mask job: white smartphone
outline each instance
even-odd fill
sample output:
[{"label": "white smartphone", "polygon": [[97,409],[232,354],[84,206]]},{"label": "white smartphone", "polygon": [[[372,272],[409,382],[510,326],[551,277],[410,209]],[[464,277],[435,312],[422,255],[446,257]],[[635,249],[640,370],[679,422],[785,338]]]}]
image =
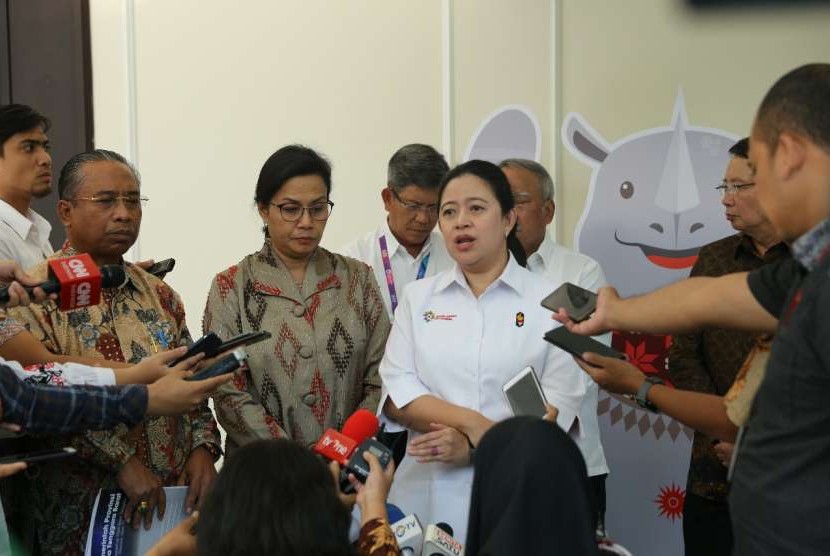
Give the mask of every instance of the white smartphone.
[{"label": "white smartphone", "polygon": [[546,413],[546,400],[540,383],[532,366],[527,366],[504,385],[503,390],[514,416],[525,416],[544,417]]}]

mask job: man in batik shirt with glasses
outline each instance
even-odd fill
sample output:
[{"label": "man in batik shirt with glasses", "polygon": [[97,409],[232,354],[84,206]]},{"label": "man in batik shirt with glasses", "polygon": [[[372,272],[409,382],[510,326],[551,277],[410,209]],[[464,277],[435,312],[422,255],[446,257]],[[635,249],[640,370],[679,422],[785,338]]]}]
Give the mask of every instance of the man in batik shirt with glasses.
[{"label": "man in batik shirt with glasses", "polygon": [[[54,257],[63,257],[82,252],[89,253],[97,265],[125,264],[127,283],[117,288],[103,289],[100,304],[62,313],[53,302],[8,311],[11,317],[31,332],[10,337],[0,329],[4,341],[0,354],[28,364],[38,363],[42,344],[53,353],[134,363],[155,352],[191,343],[182,302],[170,286],[121,258],[138,237],[144,203],[136,170],[120,155],[110,151],[98,150],[73,156],[64,166],[59,181],[58,214],[67,231],[67,244]],[[215,422],[206,403],[200,409],[178,417],[150,417],[131,428],[121,425],[111,431],[88,432],[81,436],[52,438],[45,440],[57,446],[73,445],[82,457],[57,465],[43,466],[38,477],[30,481],[27,514],[35,524],[39,551],[44,554],[82,554],[93,500],[100,488],[121,488],[130,498],[124,515],[136,526],[150,524],[154,514],[163,511],[165,501],[162,486],[189,484],[188,506],[195,508],[216,476],[214,462],[219,454],[220,442]],[[30,269],[32,277],[44,281],[48,275],[46,262]]]},{"label": "man in batik shirt with glasses", "polygon": [[[735,272],[750,271],[769,263],[789,256],[789,249],[780,239],[758,203],[748,159],[749,140],[745,137],[730,148],[731,159],[727,167],[723,182],[715,187],[721,192],[726,218],[739,233],[704,246],[690,276],[720,276]],[[683,521],[686,556],[703,555],[707,556],[730,555],[732,550],[732,533],[728,502],[727,466],[731,456],[732,444],[715,440],[696,431],[689,469]],[[755,334],[716,328],[709,328],[698,333],[675,336],[669,354],[669,373],[675,385],[682,389],[724,396],[734,381],[739,370],[758,339]]]}]

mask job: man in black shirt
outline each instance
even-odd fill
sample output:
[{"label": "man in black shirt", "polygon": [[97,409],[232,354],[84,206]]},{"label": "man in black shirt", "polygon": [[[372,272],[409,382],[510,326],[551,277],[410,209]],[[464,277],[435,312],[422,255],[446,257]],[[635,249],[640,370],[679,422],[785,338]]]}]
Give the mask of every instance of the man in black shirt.
[{"label": "man in black shirt", "polygon": [[[768,91],[757,113],[750,141],[750,160],[759,202],[781,238],[792,247],[793,259],[774,263],[749,273],[731,274],[716,278],[690,278],[643,296],[621,300],[610,287],[600,291],[596,313],[588,320],[575,325],[562,310],[556,317],[574,332],[592,335],[616,328],[651,333],[684,333],[708,326],[776,333],[764,380],[755,399],[742,441],[738,445],[730,498],[736,554],[818,554],[830,551],[830,528],[825,524],[830,513],[830,300],[830,72],[830,64],[810,64],[787,73]],[[616,392],[636,395],[639,402],[659,406],[675,393],[661,385],[645,381],[628,363],[587,353],[581,366],[603,387]]]}]

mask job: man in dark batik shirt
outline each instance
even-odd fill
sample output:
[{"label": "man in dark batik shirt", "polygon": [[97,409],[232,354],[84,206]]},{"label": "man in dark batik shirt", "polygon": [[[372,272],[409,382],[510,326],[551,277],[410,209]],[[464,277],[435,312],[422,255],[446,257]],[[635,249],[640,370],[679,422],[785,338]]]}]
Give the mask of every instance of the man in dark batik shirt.
[{"label": "man in dark batik shirt", "polygon": [[[722,182],[717,188],[721,193],[726,217],[738,233],[703,247],[690,275],[716,277],[735,272],[749,271],[789,256],[789,251],[759,206],[748,161],[749,139],[745,137],[730,148],[731,157]],[[716,441],[701,432],[696,432],[691,457],[683,516],[684,543],[686,556],[729,556],[732,551],[732,531],[728,505],[727,465],[732,451],[732,443]],[[669,352],[669,372],[674,383],[678,388],[723,396],[731,386],[739,369],[755,343],[756,334],[719,328],[707,328],[696,333],[676,336]]]}]

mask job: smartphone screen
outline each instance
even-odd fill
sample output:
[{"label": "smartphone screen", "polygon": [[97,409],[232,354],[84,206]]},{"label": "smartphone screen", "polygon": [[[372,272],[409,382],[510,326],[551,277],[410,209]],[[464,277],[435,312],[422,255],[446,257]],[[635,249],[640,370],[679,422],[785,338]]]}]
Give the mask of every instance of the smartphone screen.
[{"label": "smartphone screen", "polygon": [[543,417],[546,413],[546,401],[542,390],[534,371],[531,367],[527,367],[503,387],[505,394],[515,416],[526,415],[526,416]]},{"label": "smartphone screen", "polygon": [[544,338],[547,341],[575,356],[581,358],[583,353],[592,352],[607,357],[614,357],[620,359],[626,359],[623,354],[599,342],[591,337],[578,335],[571,332],[563,326],[561,326],[545,333]]}]

